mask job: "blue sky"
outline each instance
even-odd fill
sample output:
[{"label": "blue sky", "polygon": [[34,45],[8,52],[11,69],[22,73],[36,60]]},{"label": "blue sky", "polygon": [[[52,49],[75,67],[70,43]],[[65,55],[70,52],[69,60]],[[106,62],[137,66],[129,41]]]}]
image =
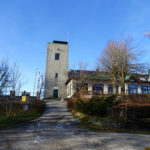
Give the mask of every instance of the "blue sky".
[{"label": "blue sky", "polygon": [[112,39],[120,39],[121,36],[131,35],[136,43],[140,42],[142,45],[145,52],[143,60],[147,62],[150,61],[150,39],[144,36],[144,32],[150,32],[150,0],[0,0],[0,59],[4,58],[8,59],[10,63],[16,62],[19,64],[24,76],[24,80],[29,82],[23,87],[28,91],[33,91],[34,80],[36,68],[39,68],[41,73],[45,73],[46,54],[47,42],[51,42],[54,40],[61,40],[69,42],[69,68],[77,68],[80,61],[87,63],[90,69],[94,69],[97,57],[98,57],[108,41]]}]

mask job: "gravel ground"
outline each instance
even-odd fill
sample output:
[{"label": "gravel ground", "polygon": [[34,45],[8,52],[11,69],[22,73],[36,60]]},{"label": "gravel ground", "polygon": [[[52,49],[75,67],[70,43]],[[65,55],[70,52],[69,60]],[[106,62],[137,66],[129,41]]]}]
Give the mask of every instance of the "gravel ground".
[{"label": "gravel ground", "polygon": [[78,123],[67,110],[66,106],[66,102],[56,101],[51,101],[47,102],[47,107],[45,112],[43,116],[38,119],[23,125],[17,126],[10,129],[0,131],[0,150],[73,150],[94,150],[92,149],[101,150],[144,150],[144,146],[150,146],[150,135],[133,134],[121,133],[113,133],[97,132],[93,132],[82,129],[77,126]]}]

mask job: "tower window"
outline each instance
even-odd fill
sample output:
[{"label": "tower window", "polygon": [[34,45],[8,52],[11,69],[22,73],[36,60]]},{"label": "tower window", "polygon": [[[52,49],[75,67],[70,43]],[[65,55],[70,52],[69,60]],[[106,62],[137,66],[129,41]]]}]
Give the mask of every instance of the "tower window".
[{"label": "tower window", "polygon": [[59,60],[60,56],[60,54],[59,53],[55,53],[55,60]]},{"label": "tower window", "polygon": [[58,78],[58,73],[55,73],[55,78]]}]

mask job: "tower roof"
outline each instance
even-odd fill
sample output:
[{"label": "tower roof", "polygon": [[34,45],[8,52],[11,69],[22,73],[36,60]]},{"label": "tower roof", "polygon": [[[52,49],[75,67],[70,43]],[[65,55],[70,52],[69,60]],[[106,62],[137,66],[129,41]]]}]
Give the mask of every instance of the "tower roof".
[{"label": "tower roof", "polygon": [[53,40],[53,43],[64,44],[68,44],[68,42],[66,41],[61,41]]}]

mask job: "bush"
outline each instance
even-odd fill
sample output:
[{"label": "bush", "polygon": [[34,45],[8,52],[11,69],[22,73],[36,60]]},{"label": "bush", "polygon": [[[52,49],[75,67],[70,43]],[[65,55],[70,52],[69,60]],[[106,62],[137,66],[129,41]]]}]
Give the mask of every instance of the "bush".
[{"label": "bush", "polygon": [[76,112],[86,113],[89,114],[89,106],[90,106],[89,102],[86,102],[80,99],[76,102],[75,101],[74,108]]},{"label": "bush", "polygon": [[145,150],[150,150],[150,147],[145,147]]},{"label": "bush", "polygon": [[116,95],[112,95],[108,97],[107,97],[105,101],[106,106],[108,107],[112,107],[115,99],[116,99]]},{"label": "bush", "polygon": [[112,107],[113,103],[114,100],[116,96],[112,95],[112,96],[106,98],[102,97],[103,98],[94,97],[92,98],[88,101],[84,101],[80,99],[76,102],[75,101],[74,108],[76,112],[86,113],[85,114],[100,116],[98,115],[103,116],[107,115],[106,114],[106,108],[108,107]]},{"label": "bush", "polygon": [[68,110],[72,112],[74,108],[74,103],[76,103],[72,100],[74,99],[67,99],[67,106]]},{"label": "bush", "polygon": [[89,101],[90,107],[89,105],[90,115],[105,115],[106,106],[105,105],[105,99],[103,96],[100,100],[98,97],[94,97]]}]

